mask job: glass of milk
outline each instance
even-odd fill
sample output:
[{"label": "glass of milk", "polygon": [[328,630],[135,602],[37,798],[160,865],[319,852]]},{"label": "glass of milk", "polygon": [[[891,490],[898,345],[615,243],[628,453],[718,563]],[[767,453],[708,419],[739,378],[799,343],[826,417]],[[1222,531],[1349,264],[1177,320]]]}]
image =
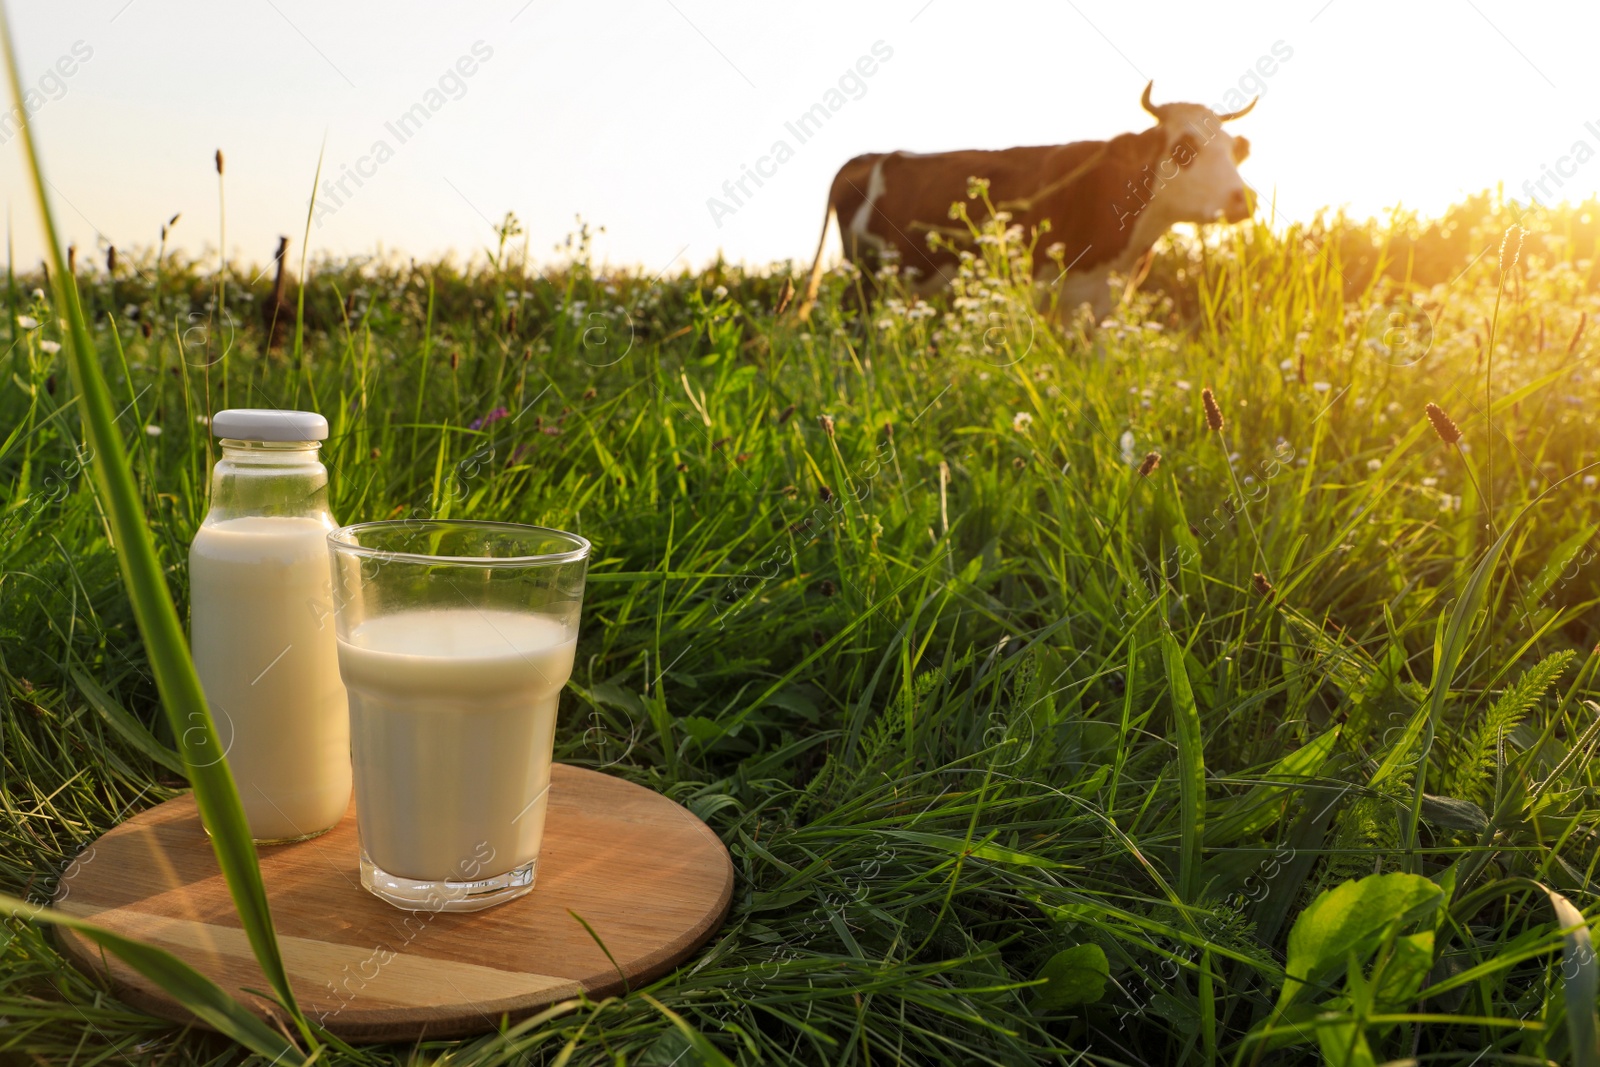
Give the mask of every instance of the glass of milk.
[{"label": "glass of milk", "polygon": [[326,538],[336,525],[327,503],[328,472],[319,459],[319,443],[329,435],[327,421],[316,413],[270,409],[231,409],[216,413],[210,427],[221,439],[221,456],[212,471],[210,507],[190,549],[192,654],[223,750],[237,787],[252,836],[258,843],[280,843],[313,837],[335,826],[348,811],[352,785],[346,693],[339,676]]},{"label": "glass of milk", "polygon": [[533,887],[545,821],[558,699],[572,669],[590,543],[578,535],[511,523],[403,520],[355,524],[330,533],[339,665],[349,700],[362,885],[400,909],[473,912],[524,895]]}]

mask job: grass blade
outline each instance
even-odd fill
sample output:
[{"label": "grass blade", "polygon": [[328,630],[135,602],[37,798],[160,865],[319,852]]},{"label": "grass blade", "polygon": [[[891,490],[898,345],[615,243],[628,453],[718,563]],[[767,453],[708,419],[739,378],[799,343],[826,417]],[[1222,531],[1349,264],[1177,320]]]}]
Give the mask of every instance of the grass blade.
[{"label": "grass blade", "polygon": [[732,1062],[723,1054],[703,1035],[678,1014],[648,994],[641,994],[641,998],[647,1002],[669,1020],[694,1050],[701,1064],[711,1067],[733,1067]]},{"label": "grass blade", "polygon": [[1177,738],[1181,823],[1181,849],[1178,892],[1185,902],[1194,902],[1199,889],[1201,843],[1203,839],[1205,814],[1203,743],[1200,720],[1191,685],[1183,660],[1184,653],[1170,630],[1164,628],[1162,634],[1162,657],[1171,691],[1175,730]]},{"label": "grass blade", "polygon": [[163,745],[136,719],[81,669],[73,668],[72,678],[89,703],[115,731],[158,764],[178,774],[186,773],[181,758]]},{"label": "grass blade", "polygon": [[1600,1021],[1596,1014],[1596,1000],[1600,993],[1600,967],[1597,963],[1587,920],[1562,894],[1543,885],[1563,933],[1562,979],[1572,1067],[1600,1067]]},{"label": "grass blade", "polygon": [[1406,852],[1408,869],[1416,866],[1415,843],[1426,779],[1427,762],[1436,726],[1442,717],[1452,684],[1487,596],[1495,568],[1512,536],[1531,510],[1564,483],[1589,468],[1584,468],[1552,484],[1517,513],[1477,564],[1436,641],[1433,681],[1427,701],[1412,718],[1370,781],[1369,787],[1376,789],[1395,776],[1406,764],[1412,746],[1420,739],[1422,748],[1415,761],[1416,770],[1411,808],[1406,820],[1402,845]]},{"label": "grass blade", "polygon": [[306,1058],[280,1034],[248,1011],[219,986],[166,950],[131,939],[54,909],[40,907],[0,893],[0,912],[19,918],[46,922],[81,933],[162,987],[205,1024],[277,1064],[305,1064]]},{"label": "grass blade", "polygon": [[[99,364],[73,277],[67,270],[46,192],[31,123],[21,126],[21,140],[47,246],[57,298],[67,324],[67,344],[74,383],[81,397],[84,432],[94,452],[94,477],[117,550],[118,563],[157,684],[215,852],[256,958],[272,987],[309,1041],[311,1031],[296,1003],[280,953],[253,843],[227,761],[215,755],[223,751],[188,649],[188,645],[156,552],[115,417],[109,388]],[[20,113],[26,112],[8,13],[0,7],[0,32],[13,101]]]}]

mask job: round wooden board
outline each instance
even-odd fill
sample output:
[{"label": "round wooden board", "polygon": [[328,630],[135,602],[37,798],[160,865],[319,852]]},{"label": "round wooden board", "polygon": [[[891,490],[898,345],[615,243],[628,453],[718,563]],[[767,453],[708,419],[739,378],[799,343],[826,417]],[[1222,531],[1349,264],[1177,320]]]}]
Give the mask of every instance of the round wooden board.
[{"label": "round wooden board", "polygon": [[[336,828],[308,842],[259,848],[262,873],[291,983],[302,1011],[342,1038],[359,1042],[462,1036],[496,1029],[503,1015],[515,1020],[582,991],[598,998],[647,983],[685,960],[720,928],[732,899],[733,867],[725,847],[706,825],[679,805],[650,790],[601,773],[559,764],[553,770],[550,806],[534,890],[524,897],[478,913],[404,912],[367,893],[360,885],[354,807]],[[266,1019],[282,1011],[245,989],[270,989],[256,964],[190,795],[148,809],[99,838],[62,881],[54,906],[112,930],[164,947],[202,972]],[[61,930],[60,941],[75,963],[108,976],[124,1001],[166,1018],[194,1024],[194,1016],[155,984],[74,932]],[[583,917],[615,959],[615,967],[573,914]]]}]

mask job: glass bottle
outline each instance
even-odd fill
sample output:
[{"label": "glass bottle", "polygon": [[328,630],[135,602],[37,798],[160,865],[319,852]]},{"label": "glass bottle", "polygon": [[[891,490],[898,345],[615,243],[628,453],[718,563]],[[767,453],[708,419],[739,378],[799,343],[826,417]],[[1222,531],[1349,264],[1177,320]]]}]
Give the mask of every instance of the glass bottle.
[{"label": "glass bottle", "polygon": [[327,503],[327,473],[318,452],[329,431],[325,418],[315,413],[266,409],[232,409],[218,412],[210,422],[223,451],[212,472],[210,508],[190,547],[191,645],[196,668],[232,773],[254,838],[259,844],[301,840],[329,830],[345,815],[352,789],[347,698],[338,670],[327,534],[337,527]]}]

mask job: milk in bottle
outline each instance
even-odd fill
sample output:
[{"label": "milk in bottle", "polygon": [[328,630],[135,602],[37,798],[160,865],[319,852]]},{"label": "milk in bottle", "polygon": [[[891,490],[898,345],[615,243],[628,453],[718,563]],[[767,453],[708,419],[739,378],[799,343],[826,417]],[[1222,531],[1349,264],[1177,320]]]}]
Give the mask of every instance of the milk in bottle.
[{"label": "milk in bottle", "polygon": [[344,816],[352,790],[347,699],[338,668],[327,535],[336,525],[327,506],[327,472],[319,458],[319,444],[328,434],[326,419],[314,413],[268,409],[233,409],[220,412],[211,420],[223,451],[213,470],[211,507],[190,548],[191,644],[194,661],[254,839],[260,843],[300,840],[327,831]]}]

